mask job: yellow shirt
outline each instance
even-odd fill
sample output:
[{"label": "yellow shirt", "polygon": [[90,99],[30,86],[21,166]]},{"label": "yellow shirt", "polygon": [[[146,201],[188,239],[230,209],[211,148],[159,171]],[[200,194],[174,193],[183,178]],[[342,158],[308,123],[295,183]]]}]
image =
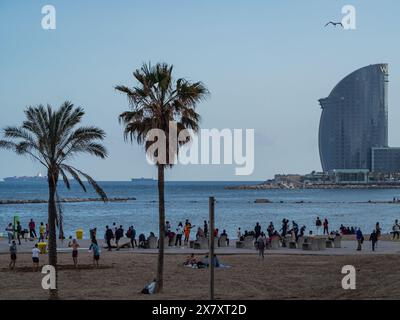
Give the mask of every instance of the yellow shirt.
[{"label": "yellow shirt", "polygon": [[44,225],[40,225],[39,229],[39,233],[42,234],[46,233],[45,232],[45,226]]}]

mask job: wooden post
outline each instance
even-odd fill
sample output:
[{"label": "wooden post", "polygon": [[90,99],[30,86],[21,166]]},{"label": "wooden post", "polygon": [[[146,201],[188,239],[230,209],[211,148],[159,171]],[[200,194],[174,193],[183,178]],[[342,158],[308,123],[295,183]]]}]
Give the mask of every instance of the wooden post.
[{"label": "wooden post", "polygon": [[210,273],[210,286],[209,291],[210,289],[209,296],[210,300],[214,300],[214,215],[215,201],[214,197],[210,197],[209,200],[209,215],[210,227],[209,248],[209,260],[208,258]]}]

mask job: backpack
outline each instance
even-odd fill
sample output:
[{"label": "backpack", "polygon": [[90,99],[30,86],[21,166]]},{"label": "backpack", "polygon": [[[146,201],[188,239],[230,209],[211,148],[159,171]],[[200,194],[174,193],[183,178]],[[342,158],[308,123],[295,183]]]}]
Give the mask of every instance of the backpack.
[{"label": "backpack", "polygon": [[126,232],[126,237],[130,238],[132,234],[132,230],[131,229],[127,229],[129,230]]}]

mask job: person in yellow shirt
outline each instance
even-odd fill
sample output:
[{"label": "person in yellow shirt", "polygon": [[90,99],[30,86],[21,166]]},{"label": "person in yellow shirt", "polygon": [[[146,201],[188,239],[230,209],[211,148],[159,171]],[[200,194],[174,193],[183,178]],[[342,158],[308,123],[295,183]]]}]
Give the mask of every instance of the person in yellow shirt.
[{"label": "person in yellow shirt", "polygon": [[46,229],[43,223],[44,222],[41,222],[39,228],[39,242],[43,242],[45,238],[45,235]]}]

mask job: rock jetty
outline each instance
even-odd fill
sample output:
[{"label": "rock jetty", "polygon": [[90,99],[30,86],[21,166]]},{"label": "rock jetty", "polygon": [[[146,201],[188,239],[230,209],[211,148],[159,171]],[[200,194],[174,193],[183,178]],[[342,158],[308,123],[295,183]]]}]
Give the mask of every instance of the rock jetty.
[{"label": "rock jetty", "polygon": [[[39,204],[48,203],[48,201],[43,199],[19,200],[12,199],[10,200],[0,200],[0,205],[5,205],[24,204]],[[72,203],[91,202],[100,202],[104,201],[100,198],[65,198],[58,201],[61,203]],[[108,202],[124,202],[136,200],[136,198],[132,197],[128,197],[126,198],[108,198]]]}]

